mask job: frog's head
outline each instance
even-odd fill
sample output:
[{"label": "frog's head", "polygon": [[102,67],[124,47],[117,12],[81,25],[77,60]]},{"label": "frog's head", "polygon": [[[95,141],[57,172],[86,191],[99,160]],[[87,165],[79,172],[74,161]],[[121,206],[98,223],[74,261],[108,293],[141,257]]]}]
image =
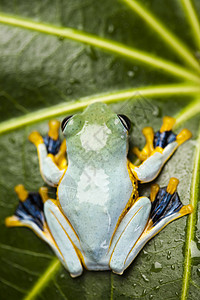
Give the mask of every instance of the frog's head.
[{"label": "frog's head", "polygon": [[126,116],[122,115],[118,115],[112,112],[107,105],[103,103],[95,102],[87,107],[82,113],[71,116],[66,117],[62,122],[61,126],[63,133],[66,137],[68,152],[71,150],[71,152],[75,150],[80,151],[99,153],[105,154],[104,152],[108,151],[108,148],[112,152],[116,152],[121,147],[127,149],[127,140],[128,132],[130,128],[131,124],[130,120]]}]

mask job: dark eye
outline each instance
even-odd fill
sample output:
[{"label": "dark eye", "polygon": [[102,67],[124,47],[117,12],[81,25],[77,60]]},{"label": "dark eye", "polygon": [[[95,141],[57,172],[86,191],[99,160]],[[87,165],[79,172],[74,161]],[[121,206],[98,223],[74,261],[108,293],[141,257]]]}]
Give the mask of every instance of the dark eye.
[{"label": "dark eye", "polygon": [[63,132],[68,122],[71,118],[73,115],[69,115],[71,116],[66,116],[68,117],[64,118],[61,124],[61,128]]},{"label": "dark eye", "polygon": [[121,114],[118,114],[118,116],[121,122],[127,131],[129,131],[131,127],[131,123],[130,119],[126,116]]}]

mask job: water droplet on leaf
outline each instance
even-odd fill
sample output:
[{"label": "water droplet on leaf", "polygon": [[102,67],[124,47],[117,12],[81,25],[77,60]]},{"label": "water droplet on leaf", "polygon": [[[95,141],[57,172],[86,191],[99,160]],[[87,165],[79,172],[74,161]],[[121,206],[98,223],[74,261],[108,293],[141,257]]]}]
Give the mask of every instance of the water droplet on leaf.
[{"label": "water droplet on leaf", "polygon": [[146,295],[147,291],[145,288],[142,293],[142,295]]},{"label": "water droplet on leaf", "polygon": [[142,274],[141,275],[145,282],[149,282],[149,279],[145,276],[147,275]]},{"label": "water droplet on leaf", "polygon": [[156,263],[152,264],[151,270],[152,272],[156,272],[156,273],[161,271],[162,269],[162,265],[158,262],[154,262]]},{"label": "water droplet on leaf", "polygon": [[109,24],[108,27],[108,33],[113,33],[115,29],[115,28],[113,24]]},{"label": "water droplet on leaf", "polygon": [[131,70],[127,72],[127,75],[132,78],[132,76],[133,78],[135,74],[133,70],[132,72]]},{"label": "water droplet on leaf", "polygon": [[174,270],[175,270],[175,265],[171,265],[171,269]]}]

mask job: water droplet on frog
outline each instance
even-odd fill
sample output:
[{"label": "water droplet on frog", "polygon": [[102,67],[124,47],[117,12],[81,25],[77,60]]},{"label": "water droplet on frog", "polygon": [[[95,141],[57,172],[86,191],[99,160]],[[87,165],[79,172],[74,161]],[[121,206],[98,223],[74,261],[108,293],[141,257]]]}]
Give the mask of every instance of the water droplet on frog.
[{"label": "water droplet on frog", "polygon": [[60,276],[60,278],[64,278],[64,274],[62,273]]},{"label": "water droplet on frog", "polygon": [[200,278],[200,268],[198,268],[197,270],[197,274]]},{"label": "water droplet on frog", "polygon": [[147,275],[142,274],[141,275],[145,282],[149,282],[149,279],[145,276]]},{"label": "water droplet on frog", "polygon": [[174,294],[178,296],[180,294],[178,292],[174,292],[176,293]]},{"label": "water droplet on frog", "polygon": [[171,269],[174,270],[175,270],[175,265],[171,265]]},{"label": "water droplet on frog", "polygon": [[109,24],[108,27],[108,33],[113,33],[115,29],[115,28],[113,24]]},{"label": "water droplet on frog", "polygon": [[151,293],[149,296],[149,299],[153,299],[153,295]]},{"label": "water droplet on frog", "polygon": [[147,291],[145,288],[142,293],[143,296],[146,295]]},{"label": "water droplet on frog", "polygon": [[159,282],[161,285],[163,283],[163,279],[160,279]]},{"label": "water droplet on frog", "polygon": [[144,250],[143,249],[143,254],[146,255],[148,254],[148,252]]},{"label": "water droplet on frog", "polygon": [[156,273],[161,271],[162,269],[162,265],[158,262],[154,262],[156,263],[152,264],[151,270],[152,272],[156,272]]},{"label": "water droplet on frog", "polygon": [[159,290],[160,288],[160,286],[156,286],[155,289],[155,290]]},{"label": "water droplet on frog", "polygon": [[135,74],[135,72],[130,70],[130,71],[127,72],[128,77],[133,78]]}]

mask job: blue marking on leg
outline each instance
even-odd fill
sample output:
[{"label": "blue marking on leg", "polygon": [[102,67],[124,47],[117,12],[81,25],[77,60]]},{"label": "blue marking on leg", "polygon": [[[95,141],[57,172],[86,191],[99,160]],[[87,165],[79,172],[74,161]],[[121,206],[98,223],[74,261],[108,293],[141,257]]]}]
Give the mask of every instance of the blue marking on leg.
[{"label": "blue marking on leg", "polygon": [[154,148],[159,147],[164,148],[169,144],[176,140],[176,134],[174,134],[171,130],[169,131],[165,131],[161,133],[162,132],[158,131],[154,134]]},{"label": "blue marking on leg", "polygon": [[36,193],[30,192],[26,200],[22,202],[23,201],[19,201],[18,208],[17,206],[15,213],[15,217],[16,215],[23,224],[23,221],[29,221],[33,222],[43,231],[44,220],[43,207],[43,203],[41,197],[39,193]]},{"label": "blue marking on leg", "polygon": [[61,142],[59,138],[56,140],[53,139],[47,135],[48,136],[43,137],[44,142],[46,146],[48,154],[49,153],[55,155],[59,152],[61,144]]},{"label": "blue marking on leg", "polygon": [[172,194],[171,194],[166,191],[167,187],[162,187],[164,188],[160,188],[158,193],[154,201],[153,200],[150,216],[153,222],[153,226],[154,226],[160,221],[164,218],[170,215],[179,211],[183,206],[182,202],[180,200],[179,196],[177,192],[175,192]]}]

